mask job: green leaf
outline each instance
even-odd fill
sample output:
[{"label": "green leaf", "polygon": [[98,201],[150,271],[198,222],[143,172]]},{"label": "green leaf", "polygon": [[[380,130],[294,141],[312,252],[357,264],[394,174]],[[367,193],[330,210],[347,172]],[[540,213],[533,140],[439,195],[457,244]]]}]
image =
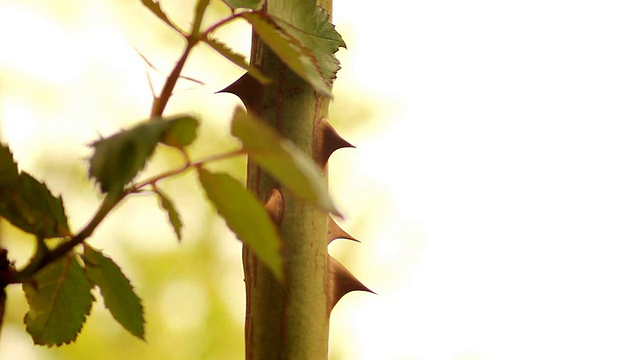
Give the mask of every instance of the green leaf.
[{"label": "green leaf", "polygon": [[0,147],[0,189],[7,187],[12,187],[17,182],[19,173],[17,165],[14,160],[12,154],[10,150],[6,145],[2,144]]},{"label": "green leaf", "polygon": [[201,168],[198,172],[200,182],[208,198],[226,222],[229,227],[245,245],[251,249],[273,273],[278,279],[282,279],[282,260],[280,254],[281,241],[276,228],[269,214],[260,201],[238,181],[226,174],[217,173],[213,174]]},{"label": "green leaf", "polygon": [[329,21],[329,15],[321,6],[317,6],[312,2],[298,2],[299,8],[291,11],[292,18],[286,21],[278,18],[274,18],[275,23],[290,35],[299,40],[303,47],[311,51],[317,67],[324,81],[330,84],[335,80],[337,72],[340,68],[339,62],[334,54],[342,47],[346,48],[346,44],[340,34],[335,30],[335,26]]},{"label": "green leaf", "polygon": [[161,141],[166,145],[178,148],[183,148],[193,143],[197,135],[197,131],[199,126],[199,123],[197,119],[193,117],[185,116],[181,117],[170,119],[171,125]]},{"label": "green leaf", "polygon": [[340,67],[339,62],[333,54],[341,47],[345,47],[344,41],[329,20],[328,14],[320,7],[311,2],[298,2],[290,13],[295,14],[292,19],[281,19],[269,15],[263,12],[248,12],[240,15],[252,25],[253,29],[277,56],[293,71],[314,87],[316,91],[326,96],[331,96],[331,86]]},{"label": "green leaf", "polygon": [[257,68],[252,66],[248,63],[243,55],[236,53],[225,44],[210,36],[202,40],[209,46],[223,56],[238,66],[246,70],[248,73],[262,84],[266,84],[270,82],[270,79],[264,75]]},{"label": "green leaf", "polygon": [[223,0],[227,5],[233,9],[236,9],[241,8],[255,10],[261,8],[265,0]]},{"label": "green leaf", "polygon": [[169,18],[160,7],[159,1],[149,0],[140,0],[143,5],[153,13],[161,20],[172,28],[182,34],[182,32]]},{"label": "green leaf", "polygon": [[62,201],[60,197],[53,196],[47,187],[27,173],[23,172],[19,173],[10,151],[7,147],[3,146],[0,149],[0,216],[6,219],[15,226],[26,232],[45,238],[68,236],[71,235]]},{"label": "green leaf", "polygon": [[132,334],[140,339],[144,339],[144,322],[143,309],[140,298],[136,295],[130,282],[115,262],[101,252],[92,248],[85,244],[83,258],[87,277],[94,285],[98,286],[106,307],[111,313],[115,320],[119,322],[122,326]]},{"label": "green leaf", "polygon": [[89,174],[96,179],[100,185],[101,191],[105,193],[119,193],[142,169],[160,141],[166,141],[173,146],[190,144],[193,139],[197,125],[197,120],[189,115],[176,117],[143,122],[134,127],[93,143],[94,153],[90,160]]},{"label": "green leaf", "polygon": [[166,195],[159,190],[160,189],[155,188],[154,191],[157,195],[159,200],[160,206],[166,211],[171,225],[179,241],[181,240],[181,230],[183,225],[180,216],[172,202]]},{"label": "green leaf", "polygon": [[48,265],[27,282],[22,285],[29,305],[29,310],[24,319],[27,331],[31,336],[35,344],[51,346],[57,346],[74,341],[81,329],[87,316],[90,312],[92,303],[94,299],[90,292],[91,286],[85,277],[81,267],[73,253],[68,255]]},{"label": "green leaf", "polygon": [[319,168],[312,160],[290,141],[281,137],[270,127],[238,107],[235,112],[232,122],[232,134],[241,140],[244,148],[248,153],[250,158],[263,168],[299,198],[316,204],[327,211],[335,214],[339,213],[329,194],[327,185]]}]

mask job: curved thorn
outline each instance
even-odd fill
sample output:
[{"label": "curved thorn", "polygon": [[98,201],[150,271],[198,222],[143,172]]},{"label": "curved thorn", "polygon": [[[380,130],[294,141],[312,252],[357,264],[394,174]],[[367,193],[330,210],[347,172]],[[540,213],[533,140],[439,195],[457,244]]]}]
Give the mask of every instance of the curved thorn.
[{"label": "curved thorn", "polygon": [[330,244],[334,240],[342,238],[342,239],[346,239],[358,242],[360,241],[353,237],[341,228],[335,221],[332,217],[329,217],[328,222],[327,240],[327,244]]},{"label": "curved thorn", "polygon": [[376,294],[374,292],[364,285],[350,272],[340,263],[334,258],[328,255],[328,264],[330,276],[329,306],[331,310],[343,296],[349,292],[354,291],[364,291]]},{"label": "curved thorn", "polygon": [[314,159],[321,168],[325,167],[331,154],[338,149],[348,147],[356,147],[341,137],[328,121],[327,117],[323,117],[319,121],[315,128],[314,141]]},{"label": "curved thorn", "polygon": [[258,113],[258,109],[262,95],[263,85],[252,76],[246,73],[237,80],[225,88],[216,93],[230,93],[238,96],[248,110],[256,114]]},{"label": "curved thorn", "polygon": [[269,213],[272,219],[276,225],[281,225],[284,213],[284,200],[283,195],[280,189],[276,188],[271,188],[267,194],[265,203],[264,207]]}]

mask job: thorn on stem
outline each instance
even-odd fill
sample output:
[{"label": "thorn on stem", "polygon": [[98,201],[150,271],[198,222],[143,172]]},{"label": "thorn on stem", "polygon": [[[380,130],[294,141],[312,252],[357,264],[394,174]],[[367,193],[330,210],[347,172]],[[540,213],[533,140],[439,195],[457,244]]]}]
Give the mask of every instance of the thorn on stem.
[{"label": "thorn on stem", "polygon": [[238,96],[243,103],[247,110],[257,115],[259,109],[258,109],[262,95],[263,85],[252,76],[246,73],[237,80],[222,90],[218,91],[218,93],[230,93]]},{"label": "thorn on stem", "polygon": [[282,221],[284,213],[284,200],[283,195],[280,189],[276,188],[271,188],[267,194],[265,203],[264,207],[269,213],[271,217],[275,224],[280,225]]},{"label": "thorn on stem", "polygon": [[364,291],[376,294],[363,284],[358,279],[333,257],[329,256],[328,259],[328,264],[330,276],[329,281],[330,281],[329,304],[331,310],[344,295],[352,291]]},{"label": "thorn on stem", "polygon": [[353,237],[340,227],[335,221],[332,217],[329,217],[328,224],[327,240],[327,244],[330,244],[334,240],[342,238],[342,239],[346,239],[358,242],[360,241]]},{"label": "thorn on stem", "polygon": [[329,158],[333,152],[341,148],[350,147],[355,147],[339,135],[335,129],[331,125],[326,117],[322,117],[316,126],[314,137],[314,158],[316,162],[321,168],[325,168]]}]

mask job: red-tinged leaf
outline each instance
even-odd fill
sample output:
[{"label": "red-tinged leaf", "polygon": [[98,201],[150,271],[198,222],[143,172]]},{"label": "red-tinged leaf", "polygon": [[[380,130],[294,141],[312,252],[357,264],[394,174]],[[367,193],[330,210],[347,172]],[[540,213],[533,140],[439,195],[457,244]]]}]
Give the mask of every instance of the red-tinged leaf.
[{"label": "red-tinged leaf", "polygon": [[283,279],[282,260],[280,254],[281,241],[276,228],[268,212],[257,198],[241,184],[227,174],[217,173],[213,174],[204,169],[199,169],[198,173],[200,182],[207,196],[211,203],[226,222],[228,226],[244,244],[248,246],[265,265],[270,268],[276,278]]},{"label": "red-tinged leaf", "polygon": [[182,240],[181,239],[181,232],[183,224],[179,214],[176,209],[171,200],[162,192],[159,189],[155,188],[154,191],[158,197],[159,203],[162,208],[166,211],[169,221],[177,237],[178,241]]},{"label": "red-tinged leaf", "polygon": [[31,279],[22,285],[29,305],[29,310],[24,320],[28,332],[36,345],[57,346],[74,341],[81,330],[87,316],[90,312],[92,303],[94,299],[90,292],[91,286],[85,277],[81,267],[75,255],[70,254],[50,264],[40,271]]},{"label": "red-tinged leaf", "polygon": [[327,185],[317,164],[290,141],[281,137],[271,128],[240,108],[236,108],[232,122],[232,134],[241,140],[244,148],[248,153],[250,158],[262,167],[294,194],[301,199],[314,203],[329,212],[340,215],[329,194]]},{"label": "red-tinged leaf", "polygon": [[115,319],[119,323],[129,332],[140,339],[144,339],[144,322],[143,309],[140,298],[136,294],[130,282],[115,262],[101,252],[92,248],[85,244],[83,258],[85,265],[85,271],[88,279],[99,288],[104,301],[105,305]]},{"label": "red-tinged leaf", "polygon": [[225,44],[210,36],[202,40],[209,46],[223,56],[235,64],[243,69],[245,69],[248,73],[262,84],[266,84],[270,82],[269,78],[262,74],[259,69],[250,65],[246,60],[244,56],[240,54],[235,52],[231,49]]}]

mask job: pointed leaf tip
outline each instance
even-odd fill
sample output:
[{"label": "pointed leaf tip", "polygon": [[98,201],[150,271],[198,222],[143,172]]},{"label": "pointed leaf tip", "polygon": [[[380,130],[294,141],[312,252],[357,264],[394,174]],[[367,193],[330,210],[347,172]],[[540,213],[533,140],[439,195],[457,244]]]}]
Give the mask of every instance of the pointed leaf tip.
[{"label": "pointed leaf tip", "polygon": [[183,223],[179,214],[172,201],[162,192],[156,187],[154,187],[154,191],[158,197],[159,204],[163,210],[164,209],[167,214],[169,222],[179,242],[181,240]]},{"label": "pointed leaf tip", "polygon": [[110,258],[104,255],[103,253],[84,244],[84,252],[82,256],[85,266],[85,271],[88,279],[99,288],[106,307],[110,312],[115,320],[124,328],[132,334],[137,337],[144,340],[144,323],[143,308],[140,299],[135,292],[129,280],[122,272],[119,266]]}]

